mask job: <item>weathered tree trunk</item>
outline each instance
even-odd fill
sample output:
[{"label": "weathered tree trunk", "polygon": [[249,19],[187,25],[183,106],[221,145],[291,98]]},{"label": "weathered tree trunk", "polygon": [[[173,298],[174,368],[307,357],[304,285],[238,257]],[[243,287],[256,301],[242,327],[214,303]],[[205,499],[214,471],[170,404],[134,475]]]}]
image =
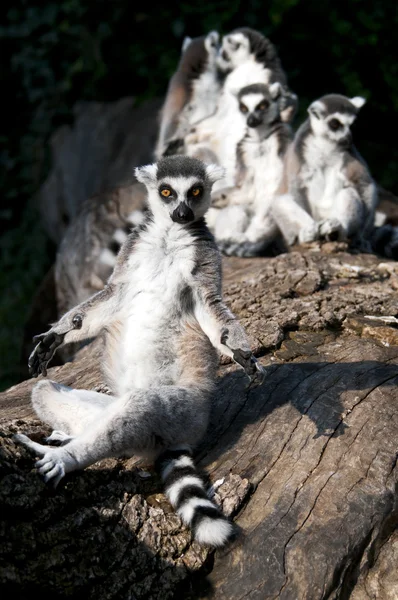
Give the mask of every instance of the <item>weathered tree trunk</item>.
[{"label": "weathered tree trunk", "polygon": [[[33,418],[28,399],[35,380],[28,380],[0,395],[1,435],[1,512],[0,581],[6,598],[30,598],[36,590],[43,597],[101,599],[154,599],[183,598],[316,600],[334,598],[391,600],[398,598],[397,541],[398,338],[397,319],[398,264],[369,255],[350,255],[338,244],[324,244],[321,251],[316,245],[270,259],[225,259],[224,285],[226,301],[247,327],[258,356],[268,371],[263,387],[247,392],[245,375],[234,365],[223,361],[208,434],[196,455],[213,483],[224,477],[224,483],[217,488],[216,497],[241,530],[234,544],[215,553],[195,543],[163,496],[160,481],[149,464],[138,467],[134,459],[107,460],[65,478],[55,491],[46,486],[33,468],[35,460],[25,449],[14,444],[11,434],[20,430],[40,440],[49,429]],[[80,351],[74,362],[49,370],[49,378],[74,386],[101,389],[99,340]]]}]

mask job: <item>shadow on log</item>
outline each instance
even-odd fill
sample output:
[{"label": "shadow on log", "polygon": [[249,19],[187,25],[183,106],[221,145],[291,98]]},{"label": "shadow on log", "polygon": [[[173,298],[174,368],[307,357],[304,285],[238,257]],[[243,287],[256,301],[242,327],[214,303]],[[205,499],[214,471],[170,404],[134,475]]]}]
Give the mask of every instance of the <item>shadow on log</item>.
[{"label": "shadow on log", "polygon": [[[28,401],[34,380],[25,381],[0,395],[1,435],[1,473],[0,494],[3,543],[1,550],[0,582],[10,597],[27,598],[35,590],[44,597],[114,599],[212,598],[226,600],[256,599],[313,600],[335,598],[391,600],[398,597],[397,550],[398,329],[397,315],[398,264],[369,255],[347,253],[341,244],[314,245],[270,259],[224,259],[224,293],[227,303],[245,324],[258,357],[267,369],[267,380],[261,388],[247,392],[245,375],[227,360],[219,367],[219,382],[208,433],[196,454],[211,483],[225,479],[216,492],[216,499],[242,530],[235,543],[219,552],[197,546],[167,502],[152,467],[122,458],[102,461],[84,471],[68,475],[55,491],[46,487],[33,468],[34,458],[11,440],[17,429],[41,440],[49,431],[33,417]],[[49,378],[80,388],[104,390],[99,374],[100,340],[81,350],[73,362],[49,370]]]}]

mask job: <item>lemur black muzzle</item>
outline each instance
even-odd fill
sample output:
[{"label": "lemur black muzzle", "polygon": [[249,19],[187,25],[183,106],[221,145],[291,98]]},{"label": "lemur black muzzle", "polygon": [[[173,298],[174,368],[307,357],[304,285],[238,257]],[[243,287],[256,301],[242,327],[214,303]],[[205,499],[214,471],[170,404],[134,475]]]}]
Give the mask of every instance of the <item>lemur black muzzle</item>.
[{"label": "lemur black muzzle", "polygon": [[247,125],[250,127],[254,128],[259,126],[262,122],[262,121],[253,115],[250,115],[247,120]]},{"label": "lemur black muzzle", "polygon": [[174,222],[182,224],[190,222],[194,220],[194,214],[192,210],[184,203],[180,203],[178,207],[174,211],[171,218]]}]

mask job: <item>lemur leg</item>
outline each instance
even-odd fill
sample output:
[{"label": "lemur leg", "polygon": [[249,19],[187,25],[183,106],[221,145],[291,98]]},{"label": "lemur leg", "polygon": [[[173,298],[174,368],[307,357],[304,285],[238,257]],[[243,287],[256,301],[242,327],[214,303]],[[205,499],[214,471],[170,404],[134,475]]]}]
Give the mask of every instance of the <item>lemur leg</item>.
[{"label": "lemur leg", "polygon": [[246,230],[249,225],[250,221],[249,215],[246,207],[242,206],[229,206],[219,211],[215,225],[215,237],[218,242],[225,240],[236,240]]},{"label": "lemur leg", "polygon": [[100,412],[100,416],[85,424],[80,433],[64,446],[54,448],[39,444],[21,434],[15,435],[15,440],[25,445],[41,458],[36,465],[47,481],[54,479],[55,486],[66,473],[84,468],[104,458],[136,454],[151,454],[155,456],[166,449],[179,445],[191,445],[197,443],[203,435],[207,427],[209,408],[208,396],[197,389],[183,388],[175,386],[163,386],[155,390],[137,390],[111,402]]},{"label": "lemur leg", "polygon": [[319,230],[318,225],[308,212],[299,205],[291,194],[285,194],[280,196],[276,197],[271,208],[272,214],[287,244],[292,246],[295,242],[304,243],[314,241],[319,237]]},{"label": "lemur leg", "polygon": [[348,238],[356,234],[362,235],[362,227],[365,221],[365,212],[363,203],[357,191],[353,188],[344,188],[338,192],[335,199],[334,206],[333,217],[338,220],[341,226],[340,236],[344,238]]},{"label": "lemur leg", "polygon": [[81,433],[96,419],[101,417],[107,407],[115,401],[115,397],[89,390],[78,390],[50,381],[42,381],[35,385],[32,391],[32,405],[35,412],[42,421],[48,424],[56,430],[60,430],[61,434],[57,433],[51,436],[49,441],[67,441],[62,435],[75,436]]}]

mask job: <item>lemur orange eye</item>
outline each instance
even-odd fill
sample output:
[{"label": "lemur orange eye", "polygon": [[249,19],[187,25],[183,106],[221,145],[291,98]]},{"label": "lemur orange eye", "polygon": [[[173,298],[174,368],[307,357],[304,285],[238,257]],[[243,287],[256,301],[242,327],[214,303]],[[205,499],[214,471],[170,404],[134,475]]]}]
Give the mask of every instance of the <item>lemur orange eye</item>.
[{"label": "lemur orange eye", "polygon": [[167,197],[169,197],[171,195],[171,191],[169,189],[165,188],[166,189],[162,189],[161,192],[162,196]]},{"label": "lemur orange eye", "polygon": [[195,197],[199,196],[201,191],[200,188],[193,188],[192,191],[192,195]]},{"label": "lemur orange eye", "polygon": [[242,103],[240,103],[239,107],[241,112],[243,113],[247,113],[248,112],[248,108]]}]

